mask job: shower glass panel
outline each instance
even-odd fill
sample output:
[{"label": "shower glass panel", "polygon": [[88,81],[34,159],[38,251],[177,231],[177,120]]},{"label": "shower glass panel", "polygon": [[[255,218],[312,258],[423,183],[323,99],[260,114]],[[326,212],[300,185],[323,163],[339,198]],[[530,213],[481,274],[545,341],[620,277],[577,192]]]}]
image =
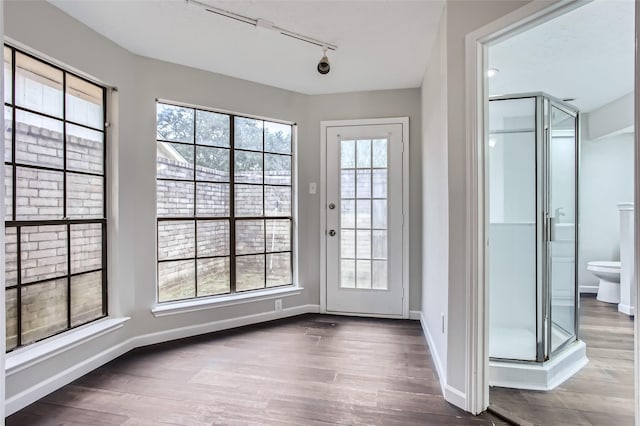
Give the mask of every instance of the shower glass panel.
[{"label": "shower glass panel", "polygon": [[578,111],[570,105],[540,93],[491,98],[489,106],[489,135],[485,149],[488,182],[489,302],[489,352],[492,360],[543,363],[577,339],[577,283],[576,279],[577,169]]},{"label": "shower glass panel", "polygon": [[537,353],[536,270],[536,98],[524,98],[490,102],[489,173],[489,190],[490,288],[490,356],[494,358],[535,361]]},{"label": "shower glass panel", "polygon": [[576,192],[576,118],[575,113],[566,111],[550,102],[550,128],[548,140],[548,157],[549,189],[548,195],[549,235],[548,244],[549,282],[551,297],[550,304],[551,320],[549,333],[551,340],[551,352],[555,351],[567,342],[572,341],[576,334],[576,294],[575,290],[576,232],[576,212],[575,208]]}]

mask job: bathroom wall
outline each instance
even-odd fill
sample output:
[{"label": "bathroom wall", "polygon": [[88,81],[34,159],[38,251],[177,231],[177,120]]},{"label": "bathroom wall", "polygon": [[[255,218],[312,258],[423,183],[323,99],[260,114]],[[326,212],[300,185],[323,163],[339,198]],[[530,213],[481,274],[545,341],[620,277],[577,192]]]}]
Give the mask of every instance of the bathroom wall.
[{"label": "bathroom wall", "polygon": [[581,144],[580,183],[579,192],[580,214],[578,279],[581,291],[597,291],[598,279],[586,269],[588,260],[619,260],[619,213],[617,207],[617,203],[633,201],[634,193],[633,183],[634,133],[623,133],[604,137],[593,140],[583,137]]}]

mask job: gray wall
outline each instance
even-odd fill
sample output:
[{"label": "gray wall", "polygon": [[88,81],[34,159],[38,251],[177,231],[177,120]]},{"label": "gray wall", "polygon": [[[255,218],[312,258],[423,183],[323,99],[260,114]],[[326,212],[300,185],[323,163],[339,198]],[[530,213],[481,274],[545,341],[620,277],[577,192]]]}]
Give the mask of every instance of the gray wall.
[{"label": "gray wall", "polygon": [[319,195],[309,195],[306,190],[309,182],[320,182],[319,155],[320,120],[404,116],[410,116],[411,192],[411,242],[411,309],[420,309],[421,254],[420,249],[421,222],[420,113],[420,90],[413,89],[320,96],[308,96],[216,74],[136,56],[129,53],[45,2],[5,2],[6,35],[13,41],[25,46],[118,88],[111,96],[110,121],[115,124],[109,142],[109,256],[110,310],[112,314],[130,316],[131,320],[121,329],[36,364],[7,378],[7,397],[12,397],[50,378],[52,373],[64,371],[132,337],[272,311],[273,301],[263,301],[157,318],[150,311],[156,300],[155,219],[155,176],[156,162],[155,123],[155,99],[159,98],[298,122],[298,196],[300,285],[306,288],[302,294],[283,299],[284,308],[319,303]]}]

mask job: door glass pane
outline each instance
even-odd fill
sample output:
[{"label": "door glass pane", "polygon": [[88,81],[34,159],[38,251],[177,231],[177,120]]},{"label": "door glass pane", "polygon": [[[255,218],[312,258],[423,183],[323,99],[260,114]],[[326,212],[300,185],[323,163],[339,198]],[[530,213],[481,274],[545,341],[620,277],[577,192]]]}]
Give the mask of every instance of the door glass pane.
[{"label": "door glass pane", "polygon": [[[377,140],[346,140],[341,142],[340,148],[341,166],[340,245],[341,273],[341,288],[374,289],[379,290],[388,288],[387,281],[387,234],[385,230],[387,226],[387,174],[388,152],[386,138]],[[380,273],[374,277],[375,271]],[[377,261],[372,263],[372,258]]]},{"label": "door glass pane", "polygon": [[549,146],[549,195],[550,203],[548,210],[551,228],[550,232],[549,251],[551,306],[551,352],[575,336],[575,206],[576,194],[575,190],[576,160],[576,117],[553,106],[551,106],[551,126]]}]

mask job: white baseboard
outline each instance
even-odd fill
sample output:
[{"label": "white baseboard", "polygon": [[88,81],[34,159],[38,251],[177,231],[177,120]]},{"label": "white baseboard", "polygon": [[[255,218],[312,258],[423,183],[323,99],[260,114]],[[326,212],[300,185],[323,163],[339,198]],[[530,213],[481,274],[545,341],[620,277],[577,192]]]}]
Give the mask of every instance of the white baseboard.
[{"label": "white baseboard", "polygon": [[618,304],[618,311],[627,315],[631,316],[635,316],[635,307],[629,305],[623,304]]},{"label": "white baseboard", "polygon": [[235,318],[173,329],[133,337],[47,379],[13,396],[5,401],[5,415],[8,416],[75,380],[116,358],[138,347],[219,331],[308,313],[318,313],[320,309],[319,305],[308,304],[276,311],[272,311]]},{"label": "white baseboard", "polygon": [[587,285],[580,285],[579,288],[579,293],[586,293],[597,294],[599,287],[598,285],[593,286]]},{"label": "white baseboard", "polygon": [[422,311],[409,311],[409,319],[412,320],[421,320]]},{"label": "white baseboard", "polygon": [[422,312],[419,313],[421,326],[426,339],[436,368],[436,372],[438,376],[441,388],[442,395],[445,396],[446,374],[443,367],[438,351],[428,327],[426,321]]},{"label": "white baseboard", "polygon": [[463,392],[449,385],[446,385],[444,394],[445,400],[463,410],[467,410],[466,403],[466,394]]}]

